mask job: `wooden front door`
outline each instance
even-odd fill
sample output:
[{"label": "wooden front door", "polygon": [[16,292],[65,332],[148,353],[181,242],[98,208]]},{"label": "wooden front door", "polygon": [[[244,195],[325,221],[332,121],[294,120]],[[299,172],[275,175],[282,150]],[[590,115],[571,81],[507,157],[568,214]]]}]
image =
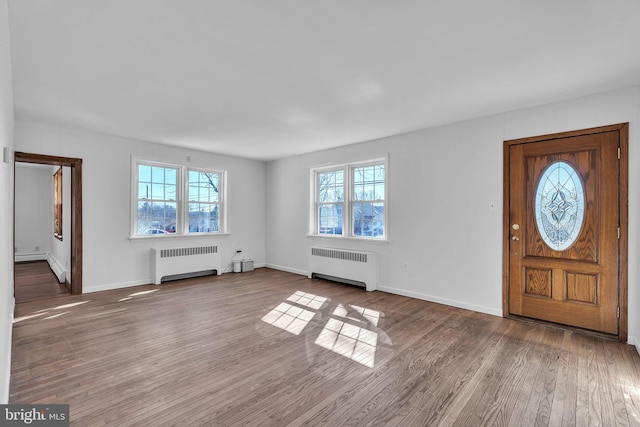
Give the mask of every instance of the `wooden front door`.
[{"label": "wooden front door", "polygon": [[626,179],[626,172],[621,173],[621,152],[626,152],[627,124],[505,142],[505,229],[505,297],[508,314],[558,323],[626,338],[626,326],[621,330],[620,309],[623,305],[626,322],[626,272],[624,296],[621,287],[621,267],[626,268],[626,259],[621,259],[621,233],[626,233],[626,184],[621,186],[621,178]]}]

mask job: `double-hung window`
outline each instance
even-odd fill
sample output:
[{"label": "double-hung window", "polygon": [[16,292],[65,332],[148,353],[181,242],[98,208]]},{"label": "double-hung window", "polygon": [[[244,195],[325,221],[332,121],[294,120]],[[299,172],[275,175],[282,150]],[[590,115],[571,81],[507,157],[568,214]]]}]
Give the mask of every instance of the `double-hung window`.
[{"label": "double-hung window", "polygon": [[198,233],[219,232],[221,223],[221,212],[220,205],[222,200],[221,195],[221,190],[223,183],[222,173],[197,170],[188,170],[188,190],[189,194],[188,201],[188,233]]},{"label": "double-hung window", "polygon": [[385,165],[380,163],[363,166],[351,167],[351,195],[350,206],[352,230],[353,236],[364,237],[384,238],[385,234]]},{"label": "double-hung window", "polygon": [[133,159],[134,194],[131,237],[148,236],[189,235],[225,232],[225,171],[219,171],[187,168],[183,166],[164,164]]},{"label": "double-hung window", "polygon": [[146,235],[176,233],[179,216],[178,211],[180,181],[180,168],[167,165],[137,163],[137,192],[136,196],[137,202],[135,235]]},{"label": "double-hung window", "polygon": [[312,211],[310,217],[310,234],[315,235],[376,239],[385,240],[387,233],[387,224],[385,220],[387,181],[387,159],[379,159],[370,161],[311,169],[312,189]]}]

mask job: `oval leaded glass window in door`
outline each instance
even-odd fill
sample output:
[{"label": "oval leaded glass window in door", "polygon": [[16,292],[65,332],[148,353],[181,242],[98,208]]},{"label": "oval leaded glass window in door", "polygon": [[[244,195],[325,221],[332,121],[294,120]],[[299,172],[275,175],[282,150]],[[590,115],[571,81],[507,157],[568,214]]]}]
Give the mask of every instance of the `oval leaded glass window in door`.
[{"label": "oval leaded glass window in door", "polygon": [[584,219],[585,208],[584,203],[584,192],[581,178],[572,165],[562,160],[551,164],[542,175],[536,189],[535,202],[535,209],[536,223],[540,234],[547,245],[554,250],[560,251],[565,250],[573,244],[579,235]]}]

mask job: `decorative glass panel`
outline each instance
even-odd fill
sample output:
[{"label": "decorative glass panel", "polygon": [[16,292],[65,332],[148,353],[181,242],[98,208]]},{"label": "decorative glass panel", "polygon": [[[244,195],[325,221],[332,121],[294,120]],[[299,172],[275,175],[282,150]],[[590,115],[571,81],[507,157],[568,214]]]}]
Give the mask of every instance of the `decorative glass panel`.
[{"label": "decorative glass panel", "polygon": [[559,161],[550,165],[541,177],[536,190],[535,203],[535,209],[536,223],[540,234],[545,242],[551,249],[559,251],[565,250],[573,244],[579,235],[584,219],[585,210],[584,193],[582,182],[578,172],[568,163]]}]

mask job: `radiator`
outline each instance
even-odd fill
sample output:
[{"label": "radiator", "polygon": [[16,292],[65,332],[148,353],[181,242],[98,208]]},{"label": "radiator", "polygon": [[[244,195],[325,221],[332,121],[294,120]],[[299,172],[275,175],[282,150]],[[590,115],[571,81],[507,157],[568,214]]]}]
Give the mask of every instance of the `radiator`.
[{"label": "radiator", "polygon": [[161,283],[162,279],[167,276],[195,273],[210,271],[215,271],[218,275],[222,275],[222,265],[220,251],[220,246],[209,246],[174,248],[164,249],[152,248],[152,261],[153,283],[157,285]]},{"label": "radiator", "polygon": [[364,285],[367,291],[376,291],[378,274],[378,260],[377,253],[347,250],[313,246],[309,248],[309,278],[320,277],[324,277],[334,280],[353,284]]}]

